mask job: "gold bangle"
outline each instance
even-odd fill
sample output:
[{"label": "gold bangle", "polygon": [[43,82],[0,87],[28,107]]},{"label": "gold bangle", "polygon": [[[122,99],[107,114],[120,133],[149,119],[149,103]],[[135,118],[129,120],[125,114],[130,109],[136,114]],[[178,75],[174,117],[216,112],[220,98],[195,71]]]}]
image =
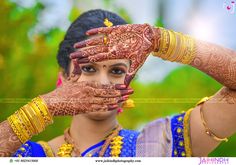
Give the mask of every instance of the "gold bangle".
[{"label": "gold bangle", "polygon": [[186,47],[186,38],[182,35],[184,34],[179,33],[180,39],[180,44],[179,42],[180,47],[178,52],[178,56],[175,61],[181,63],[181,60],[185,51]]},{"label": "gold bangle", "polygon": [[170,42],[169,47],[167,53],[166,53],[164,58],[167,60],[169,60],[171,56],[172,56],[174,51],[176,50],[177,44],[176,37],[174,33],[172,32],[174,31],[168,30],[169,38],[170,38]]},{"label": "gold bangle", "polygon": [[18,124],[20,124],[19,120],[17,120],[17,117],[15,113],[9,117],[8,120],[10,124],[12,129],[22,143],[24,143],[28,140],[26,134],[24,133],[22,127]]},{"label": "gold bangle", "polygon": [[49,111],[44,100],[42,99],[44,98],[38,97],[34,99],[33,100],[33,101],[39,108],[44,119],[46,125],[52,124],[53,123],[53,119],[52,116]]},{"label": "gold bangle", "polygon": [[13,117],[11,117],[15,114],[11,115],[11,116],[7,118],[8,122],[10,125],[13,131],[17,136],[21,142],[22,143],[24,143],[24,139],[18,130],[13,121]]},{"label": "gold bangle", "polygon": [[20,113],[20,117],[22,121],[25,125],[26,126],[26,130],[27,130],[31,138],[36,132],[30,121],[22,108],[20,108],[19,113]]},{"label": "gold bangle", "polygon": [[173,31],[164,29],[165,28],[160,28],[161,32],[161,39],[160,46],[158,50],[158,52],[153,52],[153,56],[157,56],[165,60],[168,60],[172,62],[179,62],[183,64],[189,64],[192,62],[196,55],[196,44],[195,40],[191,37],[187,35],[183,35],[182,33],[178,33]]},{"label": "gold bangle", "polygon": [[31,121],[35,127],[37,131],[37,134],[43,131],[44,129],[44,128],[39,119],[37,114],[34,110],[30,105],[27,104],[23,107],[25,107],[25,111],[23,112],[27,113],[28,116],[31,116],[29,117]]},{"label": "gold bangle", "polygon": [[215,140],[219,142],[226,141],[224,142],[228,142],[228,138],[221,138],[219,137],[210,130],[210,128],[208,128],[206,122],[204,118],[203,111],[202,109],[203,103],[206,103],[204,102],[210,99],[207,97],[206,97],[201,100],[200,101],[197,105],[201,106],[200,107],[200,112],[201,120],[205,129],[206,134],[213,138]]},{"label": "gold bangle", "polygon": [[43,131],[47,125],[52,123],[53,121],[52,117],[44,101],[41,97],[37,97],[27,104],[22,107],[12,115],[9,117],[7,119],[13,131],[17,136],[22,143],[24,143],[28,140],[34,135],[39,133]]},{"label": "gold bangle", "polygon": [[24,128],[21,130],[25,136],[27,140],[31,138],[32,136],[32,135],[31,131],[27,125],[27,121],[26,123],[22,114],[21,115],[21,110],[18,110],[16,113],[16,118],[18,118],[18,121],[21,128]]},{"label": "gold bangle", "polygon": [[195,40],[189,36],[186,35],[185,38],[187,42],[186,51],[184,54],[182,60],[181,58],[181,63],[186,64],[190,64],[193,60],[195,56],[195,51],[196,53],[195,48]]},{"label": "gold bangle", "polygon": [[169,59],[169,61],[173,62],[176,61],[177,57],[178,59],[179,54],[178,53],[180,49],[181,38],[179,34],[175,32],[174,32],[176,39],[176,48],[173,52]]},{"label": "gold bangle", "polygon": [[170,42],[168,32],[167,30],[163,28],[159,28],[161,32],[161,39],[159,48],[157,52],[153,52],[154,57],[155,56],[159,56],[158,57],[162,58],[162,56],[164,56],[168,50]]},{"label": "gold bangle", "polygon": [[35,120],[34,122],[32,118],[33,118],[33,117],[29,111],[31,110],[27,110],[25,107],[25,106],[21,108],[24,113],[25,114],[27,119],[28,119],[30,123],[33,128],[33,132],[34,130],[33,135],[34,135],[39,133],[37,128],[35,124]]}]

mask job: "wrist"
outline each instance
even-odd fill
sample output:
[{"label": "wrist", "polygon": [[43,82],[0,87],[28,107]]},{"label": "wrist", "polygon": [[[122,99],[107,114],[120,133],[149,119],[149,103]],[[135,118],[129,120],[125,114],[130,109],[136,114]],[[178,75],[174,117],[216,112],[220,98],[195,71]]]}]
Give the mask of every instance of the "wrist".
[{"label": "wrist", "polygon": [[157,27],[152,27],[152,28],[154,35],[154,44],[153,42],[154,47],[153,51],[156,52],[158,52],[160,47],[161,33],[161,29]]},{"label": "wrist", "polygon": [[52,117],[53,116],[55,115],[54,111],[56,111],[54,109],[56,108],[53,108],[52,103],[53,103],[52,100],[50,93],[48,94],[40,95],[40,96],[47,107],[48,111]]}]

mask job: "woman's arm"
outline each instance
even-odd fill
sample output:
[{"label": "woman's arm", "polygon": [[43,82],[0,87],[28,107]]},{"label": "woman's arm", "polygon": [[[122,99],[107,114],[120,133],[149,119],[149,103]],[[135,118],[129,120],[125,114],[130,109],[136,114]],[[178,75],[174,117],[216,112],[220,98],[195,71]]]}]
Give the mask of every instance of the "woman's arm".
[{"label": "woman's arm", "polygon": [[219,137],[223,138],[232,136],[236,131],[236,91],[230,89],[225,87],[218,91],[210,100],[205,102],[202,107],[198,106],[193,109],[190,116],[190,134],[192,149],[193,156],[206,156],[218,146],[220,142],[215,140],[207,134],[202,122],[200,114],[200,107],[202,109],[207,126],[213,133]]},{"label": "woman's arm", "polygon": [[[218,92],[208,101],[203,104],[202,108],[207,126],[211,129],[213,133],[220,137],[229,137],[233,135],[236,131],[236,52],[232,50],[213,44],[201,41],[197,41],[196,44],[197,50],[196,55],[194,59],[190,65],[200,70],[209,75],[219,82],[225,86]],[[202,123],[200,113],[200,106],[196,106],[192,112],[190,120],[191,137],[192,145],[192,151],[194,156],[206,156],[217,147],[220,143],[215,140],[211,137],[206,134],[205,129]]]},{"label": "woman's arm", "polygon": [[196,41],[196,53],[195,57],[191,63],[189,64],[192,66],[200,70],[209,75],[222,84],[228,88],[235,90],[236,90],[236,51],[231,50],[214,44],[202,41]]},{"label": "woman's arm", "polygon": [[43,95],[34,99],[30,102],[21,108],[12,115],[7,120],[0,123],[0,157],[10,157],[19,147],[33,136],[43,131],[47,125],[52,124],[52,116],[63,116],[74,115],[96,111],[100,112],[113,110],[117,108],[119,103],[124,101],[128,99],[128,95],[132,94],[133,92],[131,88],[127,89],[125,85],[104,85],[94,82],[77,82],[75,83],[67,83],[51,92]]},{"label": "woman's arm", "polygon": [[[158,48],[155,54],[166,60],[175,61],[172,59],[178,59],[177,62],[183,62],[192,66],[202,71],[221,83],[224,87],[209,100],[204,103],[200,106],[196,106],[191,113],[190,118],[190,135],[192,147],[192,152],[193,156],[206,156],[218,146],[221,143],[207,133],[209,127],[211,133],[222,139],[233,135],[236,131],[236,52],[232,50],[213,44],[207,42],[195,40],[188,36],[183,35],[179,33],[172,32],[162,29],[162,35],[160,35],[166,39],[161,38],[162,44],[160,49]],[[200,111],[205,118],[202,119]],[[206,121],[206,126],[203,125],[204,120]],[[177,54],[180,52],[185,52],[181,54]]]},{"label": "woman's arm", "polygon": [[6,120],[1,123],[0,124],[0,157],[9,157],[20,147],[22,143],[21,142],[13,131],[10,125],[7,120]]}]

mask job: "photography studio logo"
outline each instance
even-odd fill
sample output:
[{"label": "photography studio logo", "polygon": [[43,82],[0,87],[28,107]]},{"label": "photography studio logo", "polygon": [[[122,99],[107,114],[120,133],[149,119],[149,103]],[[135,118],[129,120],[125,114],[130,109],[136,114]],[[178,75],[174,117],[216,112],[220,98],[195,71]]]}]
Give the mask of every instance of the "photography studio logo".
[{"label": "photography studio logo", "polygon": [[236,0],[224,0],[223,7],[227,12],[231,14],[235,14],[236,12],[236,8],[235,10],[236,5],[235,7],[236,3]]}]

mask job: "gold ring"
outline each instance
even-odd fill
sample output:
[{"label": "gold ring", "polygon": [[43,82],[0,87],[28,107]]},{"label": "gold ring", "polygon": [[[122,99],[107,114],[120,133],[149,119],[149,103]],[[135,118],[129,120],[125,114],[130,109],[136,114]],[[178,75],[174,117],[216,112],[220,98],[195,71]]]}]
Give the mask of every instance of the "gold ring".
[{"label": "gold ring", "polygon": [[103,41],[106,46],[107,44],[107,36],[104,36]]}]

